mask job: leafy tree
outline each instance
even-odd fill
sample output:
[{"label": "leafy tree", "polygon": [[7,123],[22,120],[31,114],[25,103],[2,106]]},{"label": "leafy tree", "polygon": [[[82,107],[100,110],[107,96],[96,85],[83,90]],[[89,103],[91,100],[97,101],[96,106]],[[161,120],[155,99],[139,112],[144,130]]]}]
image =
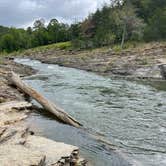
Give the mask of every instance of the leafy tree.
[{"label": "leafy tree", "polygon": [[154,17],[149,18],[148,22],[149,22],[147,26],[146,27],[145,31],[145,35],[144,37],[146,41],[156,40],[165,39],[166,39],[166,8],[163,10],[159,9],[154,13],[156,14],[152,16]]},{"label": "leafy tree", "polygon": [[8,33],[9,29],[8,27],[0,26],[0,37],[5,34]]},{"label": "leafy tree", "polygon": [[52,19],[48,25],[47,27],[49,34],[49,43],[51,43],[55,42],[55,44],[58,40],[59,30],[59,23],[57,19]]},{"label": "leafy tree", "polygon": [[131,2],[137,9],[136,14],[137,12],[138,17],[142,18],[146,24],[145,32],[144,34],[144,38],[146,41],[157,40],[165,39],[166,28],[165,27],[166,23],[165,19],[166,1],[164,0],[130,0]]},{"label": "leafy tree", "polygon": [[120,21],[123,28],[121,44],[121,47],[122,49],[126,38],[128,40],[134,40],[132,39],[139,40],[143,37],[143,29],[145,25],[141,19],[137,17],[135,10],[131,3],[128,2],[130,1],[126,1],[123,6],[121,10],[120,11]]},{"label": "leafy tree", "polygon": [[3,36],[2,37],[0,41],[1,47],[0,48],[1,52],[3,50],[9,52],[10,52],[14,50],[16,46],[15,41],[12,35],[8,34],[7,34]]},{"label": "leafy tree", "polygon": [[45,20],[43,19],[38,19],[40,20],[36,20],[34,23],[34,28],[33,26],[34,30],[38,30],[44,28],[45,26]]}]

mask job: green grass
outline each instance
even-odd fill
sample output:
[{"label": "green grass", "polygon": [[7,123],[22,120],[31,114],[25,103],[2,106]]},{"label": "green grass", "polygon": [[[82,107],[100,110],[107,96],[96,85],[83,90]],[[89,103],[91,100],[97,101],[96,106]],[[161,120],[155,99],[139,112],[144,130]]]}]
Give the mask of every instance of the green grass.
[{"label": "green grass", "polygon": [[[24,50],[13,51],[12,53],[1,52],[0,55],[1,56],[13,56],[18,55],[16,56],[21,55],[29,55],[34,53],[38,53],[41,52],[41,53],[45,52],[49,50],[58,50],[56,49],[63,50],[67,50],[72,49],[77,50],[73,48],[72,43],[73,42],[69,41],[67,42],[63,42],[52,44],[47,45],[43,46],[39,46],[37,47]],[[107,46],[98,48],[88,49],[83,50],[86,51],[94,51],[98,50],[101,51],[105,51],[111,48],[113,49],[113,51],[117,52],[121,52],[122,50],[120,46],[121,45],[115,44],[117,45]],[[125,49],[133,47],[133,44],[131,43],[126,43],[123,50],[127,50]]]},{"label": "green grass", "polygon": [[[31,55],[37,53],[44,53],[50,50],[72,50],[70,49],[77,51],[77,49],[72,46],[72,42],[68,41],[69,42],[63,42],[41,46],[25,50],[13,51],[15,52],[10,53],[4,52],[0,52],[0,57],[7,56],[9,56],[28,55],[26,56]],[[148,43],[140,42],[126,42],[124,45],[123,49],[121,49],[120,44],[116,44],[108,46],[96,48],[90,49],[86,49],[82,50],[82,53],[86,52],[88,55],[90,52],[96,54],[94,53],[98,53],[107,52],[109,50],[111,50],[115,52],[116,53],[121,53],[123,51],[128,51],[140,49],[148,48],[148,47],[150,48],[152,44],[157,43],[155,42]],[[161,44],[166,44],[166,42],[158,42]],[[146,63],[145,61],[144,63]]]},{"label": "green grass", "polygon": [[112,46],[113,51],[114,51],[118,53],[122,52],[120,51],[125,51],[129,49],[133,49],[137,47],[138,46],[146,44],[144,43],[137,42],[133,42],[129,41],[131,42],[125,42],[123,48],[124,49],[122,49],[120,44],[116,44]]},{"label": "green grass", "polygon": [[115,51],[117,53],[122,51],[121,46],[119,45],[114,45],[112,49],[114,50],[112,51]]},{"label": "green grass", "polygon": [[22,50],[14,51],[11,53],[1,52],[0,54],[1,58],[3,56],[13,56],[25,54],[24,55],[26,54],[27,55],[34,53],[43,52],[50,50],[58,50],[56,49],[63,50],[67,50],[72,48],[72,44],[69,40],[68,42],[63,42],[52,44],[47,45],[43,46],[41,46],[25,50]]},{"label": "green grass", "polygon": [[63,50],[67,50],[71,48],[72,48],[72,44],[69,40],[68,42],[63,42],[52,44],[47,45],[43,46],[36,47],[31,49],[29,49],[22,51],[22,53],[29,54],[29,53],[40,52],[44,52],[50,50],[57,50],[58,49]]},{"label": "green grass", "polygon": [[62,42],[48,45],[44,46],[40,46],[32,49],[33,50],[42,50],[55,49],[59,49],[63,50],[68,49],[72,47],[72,43],[69,41],[67,42]]}]

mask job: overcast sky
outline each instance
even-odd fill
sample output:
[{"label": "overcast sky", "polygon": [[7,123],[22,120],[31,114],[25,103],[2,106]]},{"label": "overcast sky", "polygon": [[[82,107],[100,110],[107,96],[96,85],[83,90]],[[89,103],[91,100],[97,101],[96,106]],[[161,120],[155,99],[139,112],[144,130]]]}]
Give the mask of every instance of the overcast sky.
[{"label": "overcast sky", "polygon": [[81,20],[86,17],[89,13],[93,12],[98,8],[100,8],[104,3],[108,3],[111,1],[109,0],[0,0],[0,25],[9,26],[22,27],[26,27],[32,24],[36,19],[43,18],[48,22],[48,21],[53,18],[57,18],[60,22],[61,21],[68,23]]}]

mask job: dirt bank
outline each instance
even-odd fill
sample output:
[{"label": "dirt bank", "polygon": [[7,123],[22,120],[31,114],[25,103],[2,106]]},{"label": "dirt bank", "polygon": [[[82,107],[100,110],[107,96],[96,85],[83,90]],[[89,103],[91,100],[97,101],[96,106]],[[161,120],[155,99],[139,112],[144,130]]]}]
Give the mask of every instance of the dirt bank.
[{"label": "dirt bank", "polygon": [[28,166],[32,165],[37,166],[47,166],[45,165],[57,166],[66,165],[64,166],[73,165],[86,165],[85,160],[81,159],[79,155],[79,151],[78,147],[73,146],[58,142],[53,141],[43,137],[36,136],[32,129],[28,127],[25,121],[28,117],[32,111],[35,111],[33,107],[29,108],[24,107],[16,108],[16,106],[11,108],[10,107],[13,103],[17,103],[20,101],[24,101],[28,98],[17,89],[10,85],[10,72],[14,71],[18,73],[22,76],[30,75],[36,72],[30,68],[16,63],[11,59],[9,58],[1,58],[0,63],[1,61],[0,68],[0,157],[0,166],[12,166],[17,166],[19,165],[24,166]]},{"label": "dirt bank", "polygon": [[62,66],[71,67],[84,70],[95,72],[111,76],[120,76],[124,77],[154,79],[152,78],[159,79],[166,79],[166,67],[162,67],[166,65],[166,43],[149,43],[151,44],[146,44],[133,48],[127,49],[123,51],[114,51],[110,48],[104,48],[91,50],[81,51],[69,51],[53,49],[28,50],[21,54],[22,56],[34,59],[38,59],[44,63],[57,64]]}]

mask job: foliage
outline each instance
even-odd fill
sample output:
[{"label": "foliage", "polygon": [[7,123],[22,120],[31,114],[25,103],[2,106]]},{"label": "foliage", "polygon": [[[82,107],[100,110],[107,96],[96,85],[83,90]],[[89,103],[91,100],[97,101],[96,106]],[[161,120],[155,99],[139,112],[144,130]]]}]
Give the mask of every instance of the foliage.
[{"label": "foliage", "polygon": [[108,6],[104,6],[100,11],[99,9],[93,14],[92,14],[80,24],[80,32],[79,36],[73,43],[74,45],[82,47],[97,47],[109,45],[113,45],[121,42],[121,48],[125,47],[125,42],[132,41],[140,41],[145,42],[143,41],[166,40],[166,0],[124,0],[125,1],[117,0],[113,0],[112,5]]},{"label": "foliage", "polygon": [[[70,36],[69,26],[65,24],[61,23],[59,23],[56,19],[52,19],[48,25],[49,26],[45,26],[45,21],[42,19],[35,21],[34,26],[33,28],[29,27],[25,30],[24,29],[8,28],[4,27],[0,27],[0,52],[7,51],[5,52],[10,52],[19,50],[31,48],[44,45],[60,42],[65,42],[71,40],[71,34]],[[69,46],[61,45],[62,49],[63,47],[65,48]]]},{"label": "foliage", "polygon": [[[84,49],[104,46],[111,45],[119,45],[115,50],[119,50],[126,47],[125,43],[132,42],[138,42],[161,40],[166,40],[166,0],[112,0],[111,5],[105,5],[102,9],[98,9],[95,13],[89,15],[84,21],[76,23],[70,25],[61,23],[56,19],[51,19],[47,27],[43,19],[36,20],[33,27],[28,27],[26,30],[22,29],[11,28],[0,26],[0,52],[9,52],[41,46],[61,42],[72,41],[72,45],[76,47]],[[67,46],[65,44],[60,47],[65,49]],[[118,47],[121,43],[121,48]]]},{"label": "foliage", "polygon": [[146,27],[144,32],[144,36],[143,36],[145,41],[163,40],[165,40],[166,38],[166,1],[164,0],[131,0],[131,1],[137,8],[137,15],[138,17],[143,19],[146,24]]}]

